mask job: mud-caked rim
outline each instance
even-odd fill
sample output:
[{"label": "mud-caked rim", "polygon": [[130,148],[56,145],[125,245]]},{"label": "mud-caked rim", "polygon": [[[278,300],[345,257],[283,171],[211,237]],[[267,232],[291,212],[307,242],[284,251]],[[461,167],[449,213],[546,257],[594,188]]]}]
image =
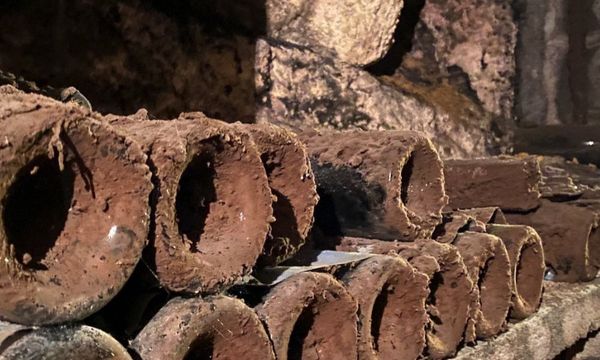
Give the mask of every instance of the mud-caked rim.
[{"label": "mud-caked rim", "polygon": [[473,299],[473,284],[469,277],[468,272],[458,251],[453,245],[435,243],[434,241],[422,241],[420,245],[420,253],[431,256],[437,261],[440,270],[429,274],[429,287],[430,293],[426,303],[429,316],[429,326],[427,330],[427,344],[424,354],[437,359],[451,356],[456,353],[457,348],[463,339]]},{"label": "mud-caked rim", "polygon": [[0,357],[8,359],[15,359],[22,358],[25,354],[30,358],[43,358],[49,354],[58,357],[70,358],[74,352],[80,353],[79,358],[83,360],[89,360],[103,358],[109,358],[117,360],[132,360],[127,350],[117,341],[104,331],[85,325],[63,325],[33,329],[26,329],[12,335],[8,346],[0,350]]},{"label": "mud-caked rim", "polygon": [[144,328],[132,343],[132,347],[142,359],[158,359],[224,358],[275,359],[270,341],[263,325],[255,312],[240,300],[220,295],[203,298],[175,298],[165,305],[153,319]]},{"label": "mud-caked rim", "polygon": [[266,124],[257,124],[255,125],[248,125],[242,128],[250,133],[261,155],[261,159],[266,171],[273,197],[273,215],[275,219],[265,245],[264,251],[258,262],[263,265],[274,265],[292,257],[304,243],[313,224],[313,217],[318,198],[314,176],[305,146],[290,132],[274,125]]},{"label": "mud-caked rim", "polygon": [[343,280],[349,291],[358,302],[359,306],[359,350],[366,358],[381,357],[417,358],[422,352],[425,345],[425,328],[427,321],[427,315],[425,304],[428,294],[428,277],[416,271],[410,264],[398,257],[384,256],[376,256],[364,261],[353,270],[344,275]]},{"label": "mud-caked rim", "polygon": [[177,182],[161,189],[161,197],[157,205],[157,226],[165,232],[158,231],[155,242],[157,271],[163,285],[173,291],[189,293],[215,293],[232,285],[250,272],[262,250],[272,221],[271,195],[266,175],[256,147],[248,136],[241,136],[226,127],[210,127],[208,131],[199,126],[196,138],[189,135],[185,160],[171,171]]},{"label": "mud-caked rim", "polygon": [[331,276],[326,274],[309,272],[296,275],[277,285],[267,296],[264,302],[257,307],[257,311],[262,320],[266,323],[278,359],[292,359],[299,358],[304,351],[318,351],[324,354],[329,354],[336,359],[341,359],[355,358],[357,353],[357,306],[356,302],[342,285]]},{"label": "mud-caked rim", "polygon": [[[44,106],[31,113],[16,115],[14,119],[4,120],[9,133],[23,133],[19,126],[28,126],[29,131],[24,138],[14,139],[15,147],[10,155],[0,160],[0,249],[4,260],[0,266],[0,293],[4,300],[0,306],[0,318],[26,324],[51,324],[80,319],[96,311],[110,300],[124,284],[140,257],[148,235],[148,197],[151,190],[150,173],[145,163],[145,157],[139,147],[107,125],[76,113],[61,105]],[[62,120],[45,121],[57,118]]]}]

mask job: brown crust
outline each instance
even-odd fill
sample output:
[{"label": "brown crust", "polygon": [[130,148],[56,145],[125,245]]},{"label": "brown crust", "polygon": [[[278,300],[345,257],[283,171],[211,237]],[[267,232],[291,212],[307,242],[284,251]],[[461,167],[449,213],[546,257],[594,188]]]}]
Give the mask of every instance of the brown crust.
[{"label": "brown crust", "polygon": [[534,228],[542,239],[545,260],[546,264],[555,275],[554,280],[568,282],[590,281],[596,277],[600,264],[596,263],[590,256],[590,239],[594,239],[598,230],[597,215],[591,210],[566,203],[556,203],[542,198],[540,207],[535,211],[525,214],[506,214],[508,221],[512,224],[528,225]]},{"label": "brown crust", "polygon": [[313,223],[314,210],[319,198],[317,194],[315,181],[305,146],[298,140],[294,134],[281,127],[269,124],[243,125],[239,124],[239,128],[250,133],[260,153],[269,181],[272,193],[276,200],[273,203],[273,208],[275,220],[259,261],[260,265],[274,265],[282,262],[293,256],[305,242]]},{"label": "brown crust", "polygon": [[[441,211],[448,201],[444,191],[444,180],[441,161],[437,152],[430,141],[418,132],[406,131],[354,131],[338,132],[326,131],[318,133],[312,132],[301,133],[300,138],[306,143],[313,165],[320,194],[332,199],[337,212],[348,212],[344,217],[338,216],[342,234],[349,236],[377,237],[384,239],[411,240],[430,237],[435,227],[441,221]],[[341,192],[351,184],[337,176],[344,173],[358,186],[358,191],[364,194],[364,206],[349,206]],[[357,211],[368,212],[359,215]],[[335,194],[341,194],[336,200]]]},{"label": "brown crust", "polygon": [[428,320],[425,303],[429,293],[427,276],[417,271],[408,263],[400,257],[376,256],[362,262],[354,269],[344,275],[343,281],[351,294],[357,301],[359,305],[358,346],[358,359],[417,359],[425,347],[425,329]]},{"label": "brown crust", "polygon": [[506,248],[500,238],[493,235],[473,232],[466,232],[458,235],[454,244],[458,249],[468,270],[478,296],[471,307],[472,311],[466,333],[466,342],[473,342],[476,338],[485,339],[498,334],[503,328],[510,308],[512,292],[511,266]]},{"label": "brown crust", "polygon": [[241,301],[236,299],[222,296],[203,298],[176,298],[169,301],[144,328],[133,341],[131,346],[143,360],[155,360],[168,359],[179,360],[191,358],[208,358],[216,360],[235,359],[262,359],[267,360],[275,358],[267,333],[255,312]]},{"label": "brown crust", "polygon": [[446,183],[446,191],[449,197],[449,207],[453,209],[466,209],[484,207],[499,207],[504,210],[519,211],[527,211],[538,207],[540,195],[539,186],[541,179],[541,175],[537,158],[532,156],[521,159],[514,157],[503,156],[490,158],[466,160],[448,160],[444,162],[444,171]]},{"label": "brown crust", "polygon": [[65,325],[53,327],[33,328],[22,327],[15,329],[11,329],[12,324],[0,322],[0,358],[4,360],[33,359],[93,360],[101,359],[132,360],[126,349],[108,334],[98,329],[84,325]]},{"label": "brown crust", "polygon": [[463,338],[470,312],[470,308],[476,295],[473,284],[469,277],[466,267],[456,247],[448,244],[442,244],[432,240],[418,240],[412,243],[392,242],[347,237],[342,239],[336,249],[342,251],[354,251],[390,255],[398,255],[406,259],[418,270],[426,274],[429,278],[430,295],[427,304],[428,313],[430,320],[426,335],[427,339],[426,355],[434,359],[440,359],[454,355]]},{"label": "brown crust", "polygon": [[221,122],[204,118],[204,122],[183,120],[169,121],[147,121],[129,118],[116,118],[112,122],[129,133],[140,142],[149,156],[159,188],[156,210],[156,238],[150,246],[158,277],[163,285],[172,291],[194,293],[215,293],[232,285],[250,272],[262,250],[272,219],[271,195],[267,179],[258,151],[249,136],[241,133]]},{"label": "brown crust", "polygon": [[152,186],[145,156],[139,146],[106,124],[98,120],[98,116],[74,105],[65,105],[41,96],[12,92],[2,96],[0,103],[0,122],[4,139],[0,148],[0,255],[3,260],[0,264],[0,318],[27,324],[50,324],[82,319],[105,305],[121,288],[132,272],[140,257],[148,235],[149,213],[148,199]]},{"label": "brown crust", "polygon": [[319,273],[307,272],[295,275],[274,287],[256,309],[261,319],[266,325],[272,341],[277,359],[300,358],[308,360],[316,360],[325,356],[329,359],[336,360],[357,359],[357,303],[343,286],[330,275]]},{"label": "brown crust", "polygon": [[510,313],[510,317],[514,319],[523,319],[531,315],[537,310],[541,303],[543,288],[543,283],[545,268],[544,251],[540,237],[534,229],[528,226],[520,225],[499,225],[491,224],[486,226],[488,232],[501,238],[507,249],[511,263],[511,267],[513,286],[512,304]]}]

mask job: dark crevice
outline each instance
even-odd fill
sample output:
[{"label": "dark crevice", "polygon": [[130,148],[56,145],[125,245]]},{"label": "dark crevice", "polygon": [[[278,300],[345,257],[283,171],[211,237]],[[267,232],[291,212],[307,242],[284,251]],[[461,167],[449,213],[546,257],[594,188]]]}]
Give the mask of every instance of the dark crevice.
[{"label": "dark crevice", "polygon": [[[600,333],[600,329],[589,332],[586,336],[579,339],[572,345],[564,350],[556,356],[553,360],[570,360],[575,358],[575,356],[583,351],[587,341],[595,337]],[[591,360],[591,358],[583,358],[586,359]]]},{"label": "dark crevice", "polygon": [[24,337],[30,333],[31,333],[31,329],[25,329],[23,330],[19,330],[6,337],[0,344],[0,355],[5,351],[11,346]]},{"label": "dark crevice", "polygon": [[[39,87],[29,87],[35,92],[51,87],[58,89],[74,86],[89,99],[95,110],[101,113],[126,114],[134,113],[140,108],[146,108],[151,115],[160,118],[174,118],[181,112],[202,111],[209,116],[231,121],[255,122],[254,74],[255,48],[257,38],[266,35],[266,19],[265,0],[228,1],[186,0],[174,2],[166,0],[112,0],[101,2],[66,0],[33,0],[25,2],[11,0],[0,2],[0,18],[4,31],[0,36],[0,69],[36,83]],[[28,88],[30,83],[20,82],[16,86]]]},{"label": "dark crevice", "polygon": [[190,0],[173,2],[169,0],[150,0],[149,2],[153,8],[170,17],[180,24],[202,24],[204,31],[214,36],[227,36],[236,34],[251,37],[266,36],[266,27],[267,21],[265,7],[265,0],[248,0],[231,3],[224,1]]},{"label": "dark crevice", "polygon": [[298,232],[298,227],[296,222],[296,218],[294,213],[294,209],[289,199],[277,190],[272,189],[272,193],[277,197],[277,201],[273,205],[273,213],[276,220],[272,225],[272,236],[275,238],[286,238],[292,241],[293,244],[297,244],[300,240],[300,236]]},{"label": "dark crevice", "polygon": [[477,285],[480,290],[483,284],[486,280],[487,273],[489,268],[489,265],[493,259],[488,259],[484,265],[484,266],[481,267],[479,271],[478,283]]},{"label": "dark crevice", "polygon": [[410,200],[409,197],[409,187],[411,182],[411,178],[413,174],[414,166],[414,156],[411,152],[411,154],[401,170],[401,201],[407,208]]},{"label": "dark crevice", "polygon": [[437,239],[440,237],[444,236],[446,233],[446,229],[445,227],[446,223],[440,223],[435,227],[431,237],[433,239]]},{"label": "dark crevice", "polygon": [[[451,218],[444,218],[442,222],[435,228],[433,233],[431,237],[432,239],[436,239],[442,236],[446,235],[446,225],[450,223],[452,221]],[[469,219],[466,223],[456,230],[455,236],[459,234],[470,230],[470,227],[475,224],[475,220],[471,219]]]},{"label": "dark crevice", "polygon": [[95,187],[94,183],[93,174],[84,161],[80,154],[78,149],[69,137],[65,132],[60,132],[60,140],[66,147],[79,171],[79,176],[84,183],[85,186],[85,190],[91,192],[91,197],[95,199],[96,197]]},{"label": "dark crevice", "polygon": [[433,239],[437,239],[440,237],[444,236],[446,233],[446,226],[450,223],[452,222],[452,218],[449,216],[443,216],[441,222],[435,227],[431,237]]},{"label": "dark crevice", "polygon": [[195,340],[190,347],[190,349],[182,360],[212,360],[214,351],[214,338],[206,336],[204,336]]},{"label": "dark crevice", "polygon": [[[441,272],[436,272],[431,280],[429,285],[430,293],[427,299],[426,304],[433,306],[436,306],[436,301],[437,291],[444,283],[444,279]],[[438,317],[430,314],[431,320],[436,324],[440,324],[443,322]]]},{"label": "dark crevice", "polygon": [[317,190],[319,194],[319,201],[315,209],[314,215],[315,221],[315,226],[323,235],[330,236],[342,235],[341,225],[338,219],[334,196],[318,188]]},{"label": "dark crevice", "polygon": [[387,289],[387,285],[384,285],[383,289],[377,297],[374,303],[371,316],[371,329],[370,329],[373,342],[374,350],[378,352],[378,347],[381,328],[382,320],[383,322],[384,311],[388,303],[388,299],[389,293]]},{"label": "dark crevice", "polygon": [[143,360],[143,358],[138,353],[138,352],[131,348],[126,348],[127,351],[130,356],[131,356],[132,360]]},{"label": "dark crevice", "polygon": [[[440,286],[444,285],[444,279],[441,272],[437,271],[433,276],[429,284],[429,288],[430,292],[426,301],[427,307],[436,306],[436,300],[437,292]],[[431,322],[428,326],[428,331],[430,331],[433,335],[437,334],[437,329],[436,331],[435,325],[442,325],[442,319],[437,315],[428,310],[428,315]],[[429,358],[429,349],[427,345],[423,352],[424,358]]]},{"label": "dark crevice", "polygon": [[274,160],[277,156],[272,153],[265,153],[260,156],[270,182],[272,194],[275,195],[277,200],[272,204],[273,208],[273,215],[276,220],[272,225],[271,233],[273,238],[288,238],[292,244],[297,244],[301,241],[293,206],[289,198],[275,188],[271,182],[271,177],[273,173],[281,164],[280,162]]},{"label": "dark crevice", "polygon": [[[469,77],[462,68],[456,65],[452,65],[446,68],[447,74],[448,79],[452,86],[458,90],[463,94],[469,98],[476,104],[480,107],[483,106],[478,95],[471,83],[471,79]],[[495,130],[500,132],[500,129]]]},{"label": "dark crevice", "polygon": [[482,297],[483,297],[482,287],[484,283],[487,279],[486,280],[487,275],[490,265],[494,259],[490,257],[486,262],[479,270],[479,275],[477,285],[477,289],[479,289],[479,291],[480,295],[478,300],[480,304],[482,312],[484,312],[488,309],[483,309],[483,301]]},{"label": "dark crevice", "polygon": [[124,346],[128,347],[130,343],[168,301],[172,296],[165,288],[161,287],[155,273],[144,261],[139,261],[131,276],[123,287],[111,301],[99,311],[84,320],[85,324],[98,328],[110,334]]},{"label": "dark crevice", "polygon": [[295,324],[290,339],[288,349],[288,360],[301,360],[302,358],[303,348],[304,342],[314,324],[315,319],[315,315],[313,313],[313,309],[310,305],[304,308],[304,309]]},{"label": "dark crevice", "polygon": [[498,221],[501,220],[499,214],[499,210],[495,210],[489,220],[488,223],[493,224],[498,224]]},{"label": "dark crevice", "polygon": [[193,252],[199,252],[198,246],[200,238],[204,231],[204,227],[210,211],[210,204],[217,201],[214,182],[216,174],[214,167],[214,158],[209,154],[199,154],[193,158],[183,173],[180,179],[176,200],[176,214],[178,227],[180,235],[190,242],[190,250]]},{"label": "dark crevice", "polygon": [[405,55],[412,50],[415,31],[420,19],[420,15],[422,10],[425,5],[425,0],[405,0],[403,8],[393,37],[394,42],[386,55],[380,60],[365,69],[376,76],[389,75],[393,75],[401,65]]},{"label": "dark crevice", "polygon": [[270,287],[239,285],[235,285],[227,290],[227,295],[235,297],[242,300],[247,305],[252,308],[258,306],[263,300],[270,290]]},{"label": "dark crevice", "polygon": [[14,182],[8,190],[7,196],[2,200],[4,209],[2,218],[8,241],[14,248],[17,261],[21,263],[25,269],[38,270],[48,269],[43,261],[49,251],[54,247],[56,242],[63,230],[67,220],[73,196],[75,175],[68,165],[62,172],[57,157],[50,159],[45,156],[38,156],[19,171]]}]

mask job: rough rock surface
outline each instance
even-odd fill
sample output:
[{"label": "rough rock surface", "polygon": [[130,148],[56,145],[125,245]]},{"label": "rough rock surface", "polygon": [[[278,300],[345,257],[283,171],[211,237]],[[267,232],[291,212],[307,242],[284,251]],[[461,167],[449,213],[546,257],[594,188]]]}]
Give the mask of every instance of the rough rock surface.
[{"label": "rough rock surface", "polygon": [[228,27],[250,34],[263,35],[278,40],[312,48],[321,53],[327,53],[339,58],[346,63],[361,66],[371,63],[382,57],[393,43],[393,37],[403,6],[403,0],[348,1],[344,0],[267,0],[221,1],[215,2],[186,0],[180,7],[185,9],[196,20],[206,20],[207,13],[213,16],[209,21],[215,28],[222,26],[221,22],[226,22]]},{"label": "rough rock surface", "polygon": [[448,115],[444,112],[440,112],[417,98],[383,83],[367,72],[345,64],[328,57],[321,56],[305,48],[284,44],[258,40],[256,52],[256,79],[258,108],[257,113],[257,121],[281,123],[296,129],[306,127],[325,128],[342,130],[351,128],[368,130],[389,129],[414,130],[422,132],[427,136],[435,139],[441,156],[463,158],[487,154],[491,142],[490,135],[480,128],[467,126],[458,122],[448,121]]},{"label": "rough rock surface", "polygon": [[568,1],[562,0],[538,1],[516,0],[514,6],[519,15],[517,19],[519,27],[516,56],[517,74],[516,78],[517,90],[515,104],[515,114],[520,125],[547,125],[558,124],[572,119],[572,97],[568,82],[567,56],[569,49],[569,42],[567,18],[567,10]]},{"label": "rough rock surface", "polygon": [[[471,96],[469,91],[464,91],[465,85],[453,78],[430,78],[422,79],[401,67],[395,74],[377,77],[381,82],[394,88],[408,96],[413,96],[432,108],[438,114],[445,117],[446,123],[465,128],[471,133],[480,133],[481,138],[485,145],[488,152],[492,154],[505,153],[510,146],[512,137],[512,132],[508,126],[511,122],[499,120],[501,119],[486,111],[478,101]],[[437,147],[452,147],[448,142],[453,142],[455,146],[461,146],[461,138],[452,138],[438,144]]]},{"label": "rough rock surface", "polygon": [[385,54],[392,42],[394,32],[403,4],[403,0],[350,1],[332,0],[266,0],[267,34],[271,37],[292,43],[313,48],[322,47],[332,50],[342,61],[359,66],[366,65],[379,59]]},{"label": "rough rock surface", "polygon": [[[0,6],[0,19],[6,30],[0,36],[0,68],[37,82],[41,85],[74,86],[89,99],[95,110],[105,113],[129,114],[145,107],[153,117],[171,118],[188,111],[201,111],[212,117],[230,121],[254,122],[256,118],[276,121],[288,117],[292,123],[317,127],[419,130],[436,139],[442,157],[468,157],[485,155],[498,147],[489,116],[471,99],[448,86],[440,86],[433,98],[424,91],[395,85],[412,83],[395,79],[393,85],[385,85],[366,71],[348,64],[352,59],[333,60],[335,52],[316,47],[311,48],[270,40],[272,46],[256,38],[267,34],[266,6],[293,8],[301,15],[318,6],[320,11],[302,19],[325,16],[328,21],[314,20],[337,31],[342,29],[334,20],[354,26],[344,10],[363,8],[350,16],[359,18],[367,12],[386,14],[371,25],[378,29],[388,28],[391,32],[397,19],[387,25],[393,7],[401,6],[401,1],[380,0],[371,2],[357,1],[345,2],[343,8],[321,13],[333,6],[331,1],[302,1],[308,8],[297,9],[296,3],[272,0],[271,5],[254,1],[232,6],[219,1],[214,3],[183,1],[176,6],[165,6],[162,1],[144,2],[137,0],[96,3],[86,0],[66,6],[49,7],[39,0],[30,2]],[[369,29],[369,39],[379,51],[387,47],[385,39],[375,40],[377,30]],[[355,49],[349,56],[358,61],[360,55]],[[356,28],[345,33],[365,32]],[[46,36],[49,28],[55,36]],[[371,20],[364,19],[365,29]],[[373,6],[384,3],[388,4],[379,8]]]},{"label": "rough rock surface", "polygon": [[565,284],[549,282],[545,282],[545,288],[544,299],[538,312],[529,318],[518,323],[509,325],[508,331],[489,341],[481,341],[477,346],[465,348],[457,355],[456,360],[479,359],[516,360],[522,359],[541,360],[552,359],[564,349],[570,346],[590,332],[600,328],[600,314],[597,310],[600,306],[600,280],[595,280],[594,282],[582,284]]},{"label": "rough rock surface", "polygon": [[495,115],[505,118],[511,118],[513,103],[513,90],[512,79],[515,73],[514,51],[516,40],[516,26],[514,22],[510,1],[500,0],[426,0],[423,8],[420,13],[420,20],[415,30],[412,49],[404,61],[424,65],[425,71],[446,76],[451,72],[460,71],[467,76],[469,85],[485,109]]},{"label": "rough rock surface", "polygon": [[597,360],[600,355],[600,337],[596,331],[594,336],[587,339],[585,343],[584,347],[582,351],[576,354],[573,360]]}]

